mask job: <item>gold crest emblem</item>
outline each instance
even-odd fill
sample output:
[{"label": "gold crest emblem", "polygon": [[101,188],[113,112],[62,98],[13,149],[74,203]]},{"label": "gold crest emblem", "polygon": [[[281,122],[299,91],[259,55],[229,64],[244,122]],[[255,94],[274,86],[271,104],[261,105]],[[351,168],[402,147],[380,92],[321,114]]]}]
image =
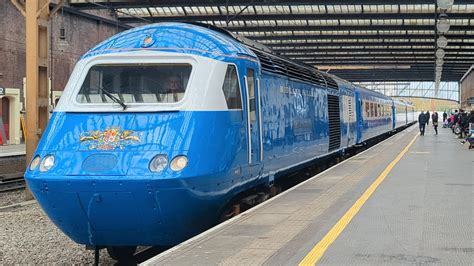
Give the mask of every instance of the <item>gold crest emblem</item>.
[{"label": "gold crest emblem", "polygon": [[138,143],[141,141],[140,138],[136,132],[129,130],[120,130],[120,128],[114,128],[108,128],[103,131],[95,131],[85,132],[81,134],[80,138],[80,142],[88,146],[89,149],[102,150],[109,150],[122,149],[126,146],[133,143]]}]

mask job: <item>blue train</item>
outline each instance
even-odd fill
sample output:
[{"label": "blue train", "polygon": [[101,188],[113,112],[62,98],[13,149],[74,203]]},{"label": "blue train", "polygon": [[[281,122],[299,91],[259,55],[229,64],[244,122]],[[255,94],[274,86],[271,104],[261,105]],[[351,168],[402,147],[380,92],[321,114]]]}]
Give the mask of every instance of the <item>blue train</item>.
[{"label": "blue train", "polygon": [[274,54],[266,47],[219,29],[183,23],[159,23],[136,28],[121,33],[101,43],[83,55],[77,64],[25,174],[26,180],[36,199],[53,222],[67,235],[79,244],[111,247],[145,245],[174,245],[206,229],[215,223],[228,203],[239,193],[257,186],[270,186],[281,173],[317,158],[338,152],[409,124],[415,120],[414,108],[407,104],[348,82],[305,65]]}]

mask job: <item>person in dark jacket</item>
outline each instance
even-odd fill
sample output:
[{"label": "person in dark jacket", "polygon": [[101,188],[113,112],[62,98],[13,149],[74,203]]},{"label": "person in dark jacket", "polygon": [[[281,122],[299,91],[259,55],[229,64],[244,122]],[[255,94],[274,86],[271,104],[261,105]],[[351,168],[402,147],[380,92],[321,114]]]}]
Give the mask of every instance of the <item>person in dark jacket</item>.
[{"label": "person in dark jacket", "polygon": [[455,127],[457,123],[458,115],[458,110],[455,110],[455,112],[452,116],[451,122],[452,126],[452,132],[455,133]]},{"label": "person in dark jacket", "polygon": [[468,120],[468,123],[474,123],[474,110],[471,110],[467,120]]},{"label": "person in dark jacket", "polygon": [[424,136],[425,127],[426,123],[426,114],[422,111],[419,116],[418,119],[419,126],[420,130],[420,135],[423,136]]},{"label": "person in dark jacket", "polygon": [[468,128],[468,117],[466,112],[463,111],[465,110],[460,110],[460,116],[458,121],[459,125],[461,128],[460,134],[459,138],[463,138],[466,136],[464,136],[465,131],[464,131],[467,126]]},{"label": "person in dark jacket", "polygon": [[438,136],[438,113],[436,112],[435,111],[432,115],[432,121],[436,136],[437,134]]},{"label": "person in dark jacket", "polygon": [[446,111],[444,111],[443,116],[443,124],[446,120],[448,115],[447,115]]},{"label": "person in dark jacket", "polygon": [[430,114],[429,109],[426,113],[426,124],[429,125]]}]

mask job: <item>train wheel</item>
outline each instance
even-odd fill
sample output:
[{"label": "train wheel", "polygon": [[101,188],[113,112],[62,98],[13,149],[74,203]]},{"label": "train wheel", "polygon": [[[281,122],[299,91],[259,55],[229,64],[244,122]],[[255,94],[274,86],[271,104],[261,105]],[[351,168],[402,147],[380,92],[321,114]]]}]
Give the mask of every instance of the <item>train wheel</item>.
[{"label": "train wheel", "polygon": [[108,253],[111,258],[115,260],[124,262],[133,260],[133,256],[137,248],[137,246],[108,246],[107,249]]}]

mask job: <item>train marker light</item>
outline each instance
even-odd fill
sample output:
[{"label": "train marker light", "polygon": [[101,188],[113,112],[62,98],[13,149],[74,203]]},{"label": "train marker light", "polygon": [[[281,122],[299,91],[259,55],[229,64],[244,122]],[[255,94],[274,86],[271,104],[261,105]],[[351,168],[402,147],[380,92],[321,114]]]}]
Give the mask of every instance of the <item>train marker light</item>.
[{"label": "train marker light", "polygon": [[168,163],[168,160],[166,155],[163,155],[159,154],[161,155],[156,155],[150,162],[149,166],[149,170],[153,172],[159,172],[163,171],[166,167]]},{"label": "train marker light", "polygon": [[151,35],[147,35],[143,40],[142,43],[142,47],[145,48],[149,47],[154,44],[155,40],[154,39]]},{"label": "train marker light", "polygon": [[184,169],[187,165],[188,164],[188,160],[186,156],[182,155],[178,156],[177,156],[171,161],[170,168],[174,171],[180,171]]},{"label": "train marker light", "polygon": [[55,160],[53,155],[46,155],[41,162],[39,169],[41,172],[45,172],[51,169],[54,165]]},{"label": "train marker light", "polygon": [[39,157],[38,155],[34,157],[30,164],[29,169],[31,171],[35,170],[38,166],[40,162],[40,155]]}]

